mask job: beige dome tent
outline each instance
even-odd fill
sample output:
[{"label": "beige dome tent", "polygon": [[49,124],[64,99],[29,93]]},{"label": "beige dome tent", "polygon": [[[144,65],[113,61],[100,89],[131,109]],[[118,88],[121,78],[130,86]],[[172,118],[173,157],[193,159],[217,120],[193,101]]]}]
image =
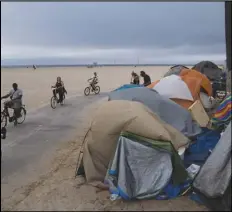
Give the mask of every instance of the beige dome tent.
[{"label": "beige dome tent", "polygon": [[114,101],[106,102],[97,110],[92,122],[89,132],[85,140],[84,153],[81,166],[84,167],[85,175],[87,182],[97,186],[101,182],[103,182],[110,161],[114,155],[119,137],[121,132],[130,132],[148,138],[165,142],[166,141],[170,141],[176,150],[188,144],[188,138],[171,126],[161,120],[149,109],[141,103],[122,100],[116,100]]}]

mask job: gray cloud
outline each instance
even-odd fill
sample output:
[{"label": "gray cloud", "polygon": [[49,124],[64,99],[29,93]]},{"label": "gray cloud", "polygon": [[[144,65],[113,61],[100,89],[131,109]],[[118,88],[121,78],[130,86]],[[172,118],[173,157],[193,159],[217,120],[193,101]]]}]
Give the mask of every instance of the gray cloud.
[{"label": "gray cloud", "polygon": [[[207,55],[212,54],[225,54],[224,17],[224,2],[198,3],[187,3],[181,2],[177,3],[164,2],[160,3],[156,2],[144,3],[102,3],[98,2],[84,3],[80,2],[66,3],[62,2],[32,3],[1,3],[1,25],[2,53],[10,57],[10,48],[14,47],[19,49],[24,54],[23,46],[27,47],[44,49],[44,55],[47,57],[45,49],[57,49],[68,52],[68,49],[101,49],[134,49],[137,56],[146,55],[147,58],[157,56],[157,51],[169,53],[175,50],[177,54],[184,55],[203,54]],[[57,57],[57,55],[51,55],[51,57]],[[43,56],[40,50],[40,57]],[[77,57],[76,52],[73,56]]]}]

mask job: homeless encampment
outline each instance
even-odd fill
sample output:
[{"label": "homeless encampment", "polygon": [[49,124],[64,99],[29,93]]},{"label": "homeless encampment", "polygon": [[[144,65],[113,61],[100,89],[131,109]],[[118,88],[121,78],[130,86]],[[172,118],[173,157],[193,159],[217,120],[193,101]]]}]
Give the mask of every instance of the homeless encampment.
[{"label": "homeless encampment", "polygon": [[202,202],[212,210],[225,211],[231,211],[231,123],[230,123],[221,137],[219,141],[211,154],[208,158],[205,163],[200,170],[193,183],[194,190],[199,196]]},{"label": "homeless encampment", "polygon": [[186,136],[189,137],[195,136],[201,132],[199,125],[193,120],[191,115],[189,111],[179,105],[170,99],[160,95],[156,90],[143,87],[141,88],[135,88],[111,92],[109,95],[109,101],[116,100],[125,100],[141,102],[153,111],[162,120],[175,128]]},{"label": "homeless encampment", "polygon": [[[185,170],[182,164],[177,161],[178,165],[173,165],[173,157],[175,156],[173,152],[177,151],[181,147],[186,147],[189,142],[188,138],[173,127],[163,121],[147,107],[140,102],[136,102],[121,100],[117,100],[113,101],[109,101],[100,106],[94,117],[88,134],[85,140],[83,159],[80,167],[84,167],[85,176],[87,183],[96,186],[103,183],[111,160],[114,158],[116,149],[120,142],[119,139],[122,132],[132,133],[139,136],[150,139],[154,143],[153,148],[145,151],[146,147],[141,146],[141,152],[135,149],[135,153],[130,154],[130,158],[129,163],[134,163],[133,167],[138,170],[141,169],[148,171],[144,173],[137,173],[138,175],[133,180],[133,184],[143,184],[150,177],[155,176],[166,176],[166,182],[169,178],[171,173],[175,173],[179,172],[179,177],[177,178],[177,182],[185,180],[186,176]],[[160,182],[157,186],[157,188],[150,188],[156,191],[164,185],[164,182]],[[148,192],[147,185],[144,189],[144,194]],[[133,143],[131,146],[142,145],[138,143]],[[126,163],[119,163],[120,166],[124,166]],[[164,166],[160,165],[167,159]],[[124,149],[127,155],[129,149]],[[132,183],[132,178],[131,180],[124,183]],[[143,162],[146,160],[147,167]],[[165,144],[167,148],[162,148]],[[144,174],[148,175],[143,178]],[[162,160],[158,156],[162,156]],[[155,164],[152,162],[157,161]],[[153,183],[150,187],[154,185]]]}]

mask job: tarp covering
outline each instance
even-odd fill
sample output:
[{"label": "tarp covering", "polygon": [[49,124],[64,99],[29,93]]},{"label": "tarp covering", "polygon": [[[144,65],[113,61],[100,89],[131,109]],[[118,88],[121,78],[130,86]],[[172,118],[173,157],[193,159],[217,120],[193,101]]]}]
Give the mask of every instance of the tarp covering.
[{"label": "tarp covering", "polygon": [[151,109],[154,113],[158,115],[161,120],[172,126],[181,132],[188,137],[195,136],[201,132],[199,125],[193,120],[191,115],[189,111],[177,104],[173,101],[160,95],[156,90],[144,87],[142,88],[135,88],[123,90],[120,90],[116,92],[111,92],[109,95],[109,101],[114,100],[125,100],[141,102],[142,103]]},{"label": "tarp covering", "polygon": [[112,158],[116,148],[118,139],[122,131],[125,131],[133,133],[155,140],[164,141],[162,142],[170,141],[176,150],[183,146],[187,146],[189,142],[188,138],[174,128],[163,121],[147,107],[141,103],[121,100],[112,101],[106,102],[98,108],[93,118],[89,133],[86,137],[84,149],[83,162],[86,180],[93,185],[97,186],[101,182],[103,182],[108,168],[109,163]]},{"label": "tarp covering", "polygon": [[194,187],[206,196],[210,198],[218,197],[223,195],[229,185],[229,184],[231,180],[231,122],[226,129],[218,143],[209,157],[205,163],[202,167],[199,173],[195,179],[193,185]]},{"label": "tarp covering", "polygon": [[158,194],[165,188],[172,179],[177,184],[183,183],[187,179],[187,174],[178,154],[172,146],[170,142],[162,142],[149,139],[129,133],[123,132],[119,139],[114,156],[105,179],[105,182],[109,184],[111,194],[118,195],[125,199],[143,199],[155,197]]},{"label": "tarp covering", "polygon": [[123,85],[120,87],[114,90],[114,91],[123,90],[131,88],[140,87],[145,87],[143,85],[131,84],[126,84],[124,85]]},{"label": "tarp covering", "polygon": [[192,69],[196,70],[202,73],[203,74],[205,74],[209,79],[213,81],[215,80],[219,80],[221,76],[222,72],[222,71],[217,65],[210,61],[202,61],[198,63],[192,67]]}]

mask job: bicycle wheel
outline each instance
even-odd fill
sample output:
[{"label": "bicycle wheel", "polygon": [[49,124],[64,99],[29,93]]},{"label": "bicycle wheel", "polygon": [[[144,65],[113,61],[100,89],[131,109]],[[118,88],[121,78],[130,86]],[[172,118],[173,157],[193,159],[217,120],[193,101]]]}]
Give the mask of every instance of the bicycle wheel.
[{"label": "bicycle wheel", "polygon": [[52,96],[51,99],[51,106],[54,110],[55,109],[57,104],[57,100],[56,97]]},{"label": "bicycle wheel", "polygon": [[98,86],[96,86],[94,92],[95,94],[99,94],[100,92],[100,87]]},{"label": "bicycle wheel", "polygon": [[20,112],[20,116],[21,117],[17,118],[17,124],[21,124],[25,121],[26,115],[26,109],[23,107],[22,107]]},{"label": "bicycle wheel", "polygon": [[7,125],[7,117],[5,113],[3,112],[1,112],[1,128],[8,126]]},{"label": "bicycle wheel", "polygon": [[86,87],[84,91],[84,93],[87,97],[90,93],[90,87]]}]

